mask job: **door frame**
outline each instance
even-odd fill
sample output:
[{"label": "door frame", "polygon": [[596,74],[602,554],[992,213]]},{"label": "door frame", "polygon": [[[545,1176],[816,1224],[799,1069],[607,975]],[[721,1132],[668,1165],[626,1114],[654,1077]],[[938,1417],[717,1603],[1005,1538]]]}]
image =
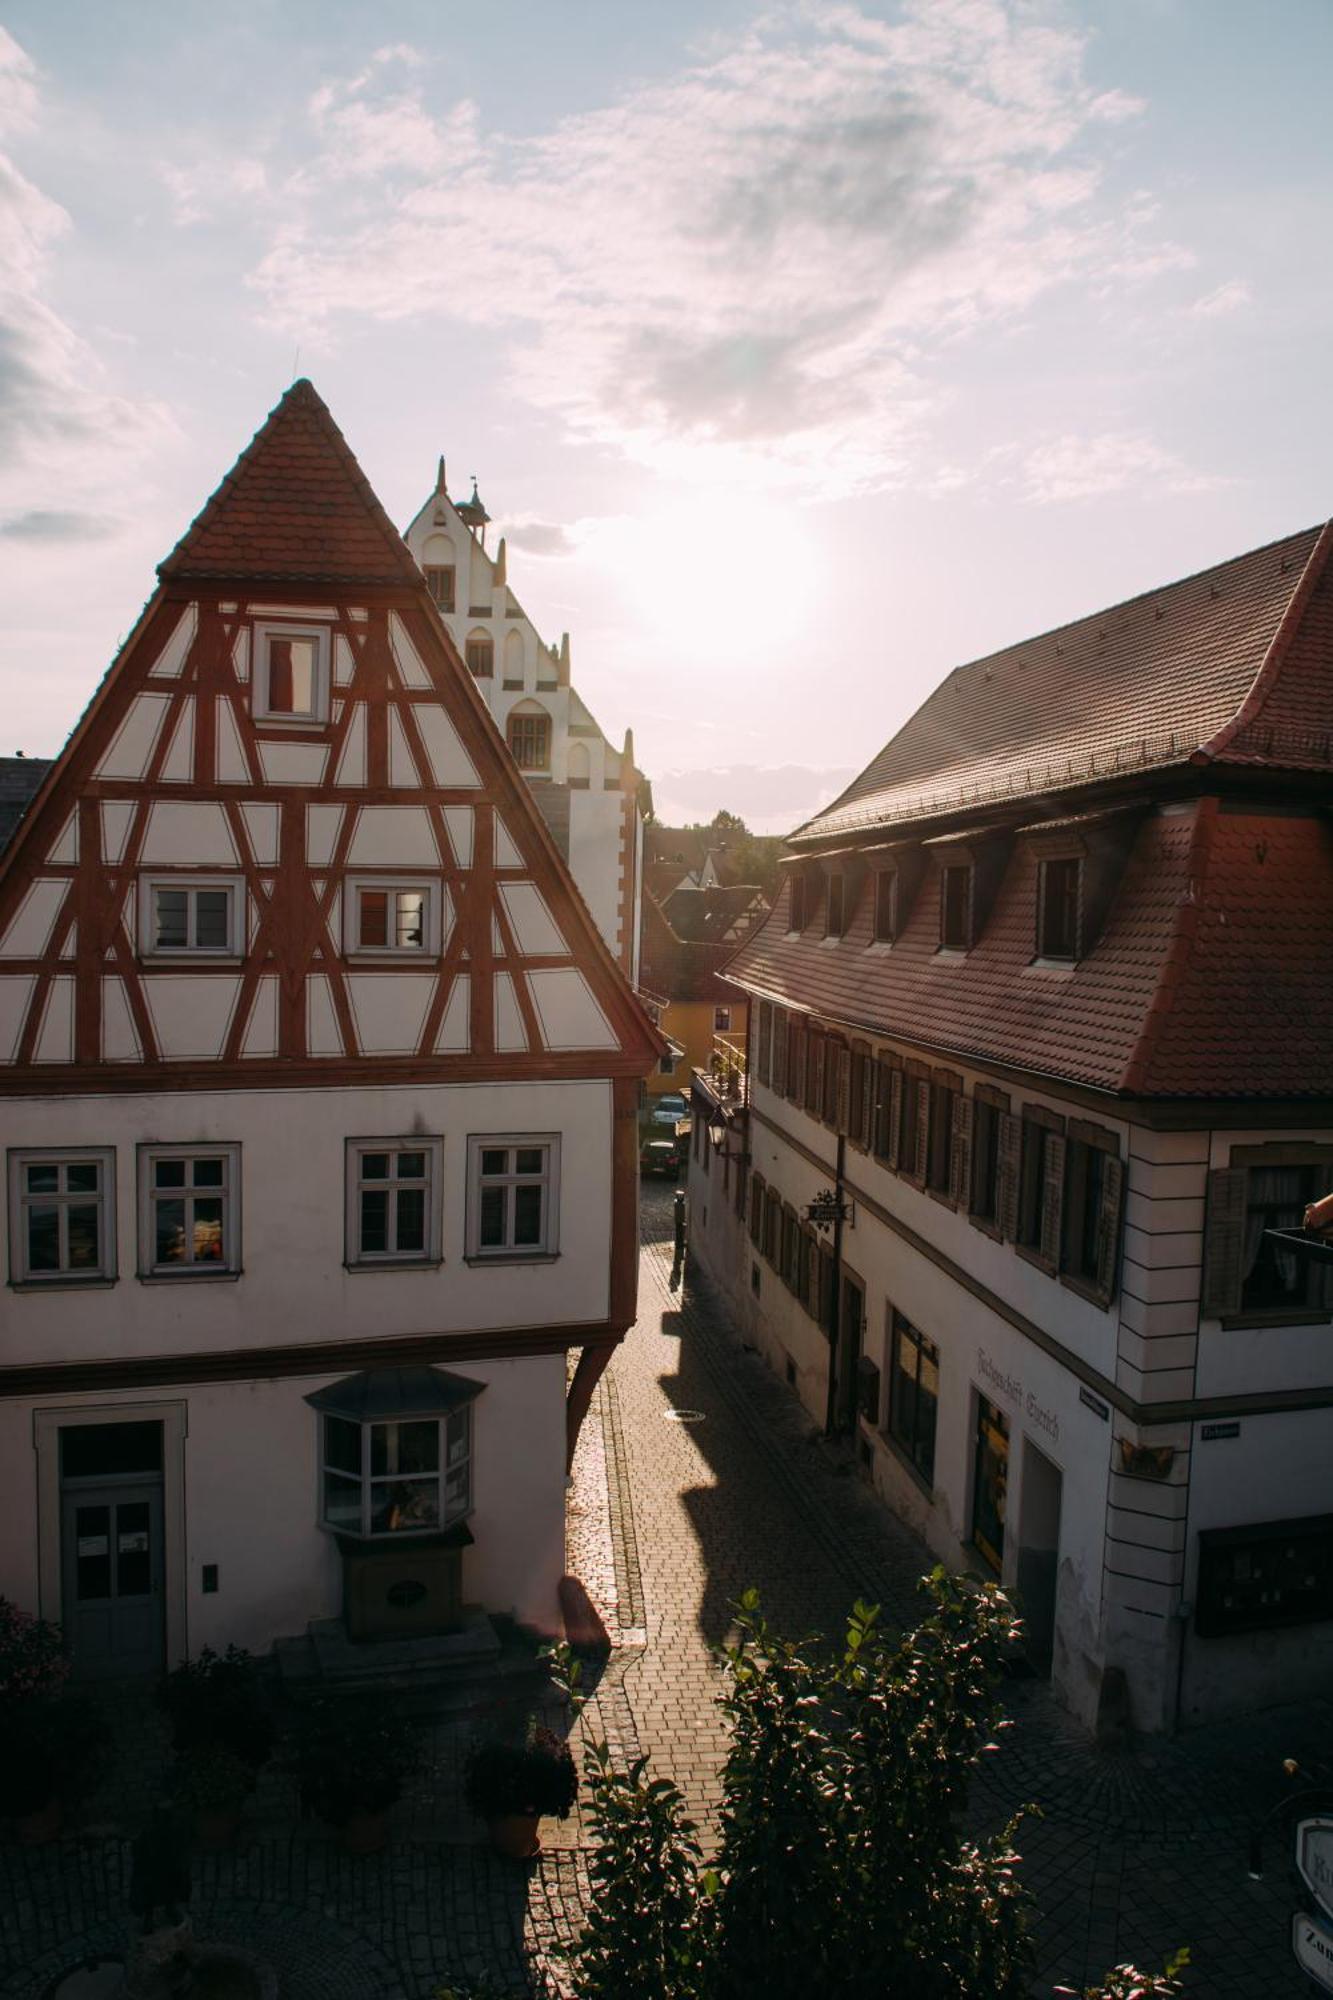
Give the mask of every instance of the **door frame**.
[{"label": "door frame", "polygon": [[59,1459],[59,1431],[64,1428],[113,1423],[159,1422],[162,1427],[163,1453],[162,1482],[163,1506],[165,1644],[167,1669],[189,1657],[187,1621],[188,1571],[185,1528],[184,1447],[187,1431],[187,1403],[183,1400],[33,1409],[33,1439],[37,1460],[38,1498],[38,1588],[40,1616],[60,1623],[62,1619],[62,1494]]}]

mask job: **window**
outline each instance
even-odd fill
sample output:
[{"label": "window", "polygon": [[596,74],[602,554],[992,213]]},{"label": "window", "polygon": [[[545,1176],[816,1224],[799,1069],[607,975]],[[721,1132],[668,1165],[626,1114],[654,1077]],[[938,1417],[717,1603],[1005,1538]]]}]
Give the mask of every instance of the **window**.
[{"label": "window", "polygon": [[322,1415],[321,1520],[329,1528],[352,1535],[379,1536],[436,1531],[463,1519],[471,1510],[471,1407],[466,1405],[443,1414],[361,1423],[328,1412]]},{"label": "window", "polygon": [[466,665],[474,677],[491,677],[494,670],[494,642],[489,634],[473,634],[466,639],[465,653]]},{"label": "window", "polygon": [[890,1316],[891,1356],[889,1406],[889,1431],[927,1485],[932,1485],[939,1390],[939,1349],[916,1330],[900,1313],[893,1309]]},{"label": "window", "polygon": [[391,882],[381,879],[351,878],[345,887],[345,949],[350,953],[369,953],[414,956],[432,955],[440,951],[440,885],[427,881]]},{"label": "window", "polygon": [[1009,1423],[1007,1417],[984,1397],[978,1396],[978,1413],[975,1446],[972,1533],[973,1544],[998,1574],[1003,1568],[1009,1450]]},{"label": "window", "polygon": [[468,1255],[477,1258],[554,1255],[558,1246],[558,1203],[559,1137],[554,1135],[469,1138]]},{"label": "window", "polygon": [[349,1141],[347,1152],[347,1253],[349,1265],[439,1262],[439,1210],[442,1140],[413,1138],[394,1141]]},{"label": "window", "polygon": [[140,1276],[168,1277],[239,1272],[239,1147],[227,1145],[210,1147],[140,1147]]},{"label": "window", "polygon": [[243,951],[244,890],[240,878],[187,876],[143,877],[141,884],[140,903],[141,950],[146,954],[178,954],[203,957],[236,957]]},{"label": "window", "polygon": [[825,936],[841,937],[845,927],[846,879],[842,872],[833,872],[828,877],[825,904]]},{"label": "window", "polygon": [[803,872],[793,872],[790,877],[790,898],[788,928],[789,933],[798,933],[805,930],[807,919],[807,880]]},{"label": "window", "polygon": [[750,1178],[749,1213],[749,1237],[756,1248],[762,1250],[766,1209],[766,1183],[762,1176],[756,1172]]},{"label": "window", "polygon": [[109,1280],[115,1277],[114,1150],[89,1149],[75,1153],[47,1151],[9,1153],[10,1213],[10,1281],[15,1284]]},{"label": "window", "polygon": [[978,1085],[974,1091],[971,1148],[971,1163],[969,1212],[972,1219],[992,1233],[999,1234],[1002,1229],[1002,1178],[1001,1173],[1004,1128],[1008,1115],[1008,1097],[989,1086]]},{"label": "window", "polygon": [[550,757],[550,718],[544,712],[520,711],[511,712],[508,725],[509,747],[521,771],[545,771],[549,769]]},{"label": "window", "polygon": [[1114,1287],[1119,1241],[1123,1175],[1116,1134],[1076,1121],[1071,1123],[1066,1149],[1062,1268],[1074,1288],[1090,1292],[1100,1303],[1109,1303]]},{"label": "window", "polygon": [[968,950],[971,944],[971,925],[973,870],[971,864],[955,864],[942,869],[940,947],[952,950]]},{"label": "window", "polygon": [[259,624],[255,629],[254,712],[257,720],[291,724],[323,724],[329,715],[328,633],[324,628]]},{"label": "window", "polygon": [[1040,1107],[1025,1106],[1022,1119],[1021,1158],[1015,1240],[1043,1268],[1052,1273],[1059,1268],[1061,1249],[1063,1197],[1066,1146],[1062,1120]]},{"label": "window", "polygon": [[926,1167],[926,1185],[933,1193],[948,1196],[952,1189],[952,1161],[954,1126],[954,1110],[958,1092],[953,1082],[937,1080],[931,1083],[929,1097],[929,1125]]},{"label": "window", "polygon": [[1075,960],[1079,955],[1081,864],[1077,857],[1045,859],[1039,863],[1037,954],[1043,958]]},{"label": "window", "polygon": [[732,1023],[732,1009],[727,1006],[717,1006],[714,1010],[714,1032],[730,1032]]},{"label": "window", "polygon": [[455,567],[451,565],[427,566],[423,569],[428,590],[437,607],[443,612],[453,612],[455,608]]},{"label": "window", "polygon": [[894,869],[886,869],[876,874],[873,922],[873,938],[875,942],[892,942],[897,935],[898,871]]},{"label": "window", "polygon": [[1327,1515],[1200,1532],[1196,1630],[1205,1638],[1236,1632],[1279,1628],[1333,1619],[1333,1517]]}]

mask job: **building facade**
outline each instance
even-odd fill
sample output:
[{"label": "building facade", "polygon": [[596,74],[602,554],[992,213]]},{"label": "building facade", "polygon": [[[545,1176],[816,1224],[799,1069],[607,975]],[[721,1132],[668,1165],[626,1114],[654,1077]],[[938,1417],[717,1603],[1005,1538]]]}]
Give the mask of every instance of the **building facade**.
[{"label": "building facade", "polygon": [[352,1637],[447,1632],[475,1605],[555,1629],[567,1452],[601,1366],[635,1315],[638,1087],[662,1048],[589,914],[411,558],[311,385],[295,383],[165,563],[155,593],[0,857],[0,1073],[6,1152],[6,1288],[0,1308],[0,1593],[64,1625],[82,1675],[148,1670],[229,1641],[257,1648],[342,1616]]},{"label": "building facade", "polygon": [[866,1474],[945,1562],[999,1578],[1019,1596],[1030,1659],[1086,1721],[1158,1730],[1319,1690],[1333,1665],[1333,1304],[1329,1269],[1300,1238],[1305,1204],[1333,1184],[1333,835],[1328,812],[1333,739],[1333,531],[1315,529],[954,672],[835,804],[792,836],[779,901],[727,970],[751,1003],[747,1102],[730,1106],[698,1079],[691,1244],[754,1340],[822,1424],[851,1434]]},{"label": "building facade", "polygon": [[612,746],[571,684],[569,634],[563,634],[558,647],[542,641],[508,583],[506,545],[502,538],[493,556],[486,550],[488,515],[474,488],[470,499],[458,503],[449,495],[444,458],[440,459],[435,490],[406,529],[406,541],[422,570],[437,610],[486,701],[603,936],[632,983],[638,982],[644,825],[639,807],[641,776],[635,768],[632,733],[618,750]]}]

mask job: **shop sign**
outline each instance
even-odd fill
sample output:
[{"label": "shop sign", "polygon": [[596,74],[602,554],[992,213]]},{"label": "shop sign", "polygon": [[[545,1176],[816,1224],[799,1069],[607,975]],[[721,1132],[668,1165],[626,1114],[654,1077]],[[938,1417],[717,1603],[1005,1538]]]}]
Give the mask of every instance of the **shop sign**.
[{"label": "shop sign", "polygon": [[1085,1387],[1080,1387],[1079,1394],[1079,1400],[1082,1405],[1090,1410],[1103,1421],[1109,1421],[1110,1410],[1108,1405]]},{"label": "shop sign", "polygon": [[1239,1438],[1241,1431],[1241,1423],[1235,1420],[1201,1424],[1200,1432],[1201,1441],[1206,1442]]},{"label": "shop sign", "polygon": [[1016,1406],[1021,1404],[1023,1393],[1021,1380],[1005,1371],[995,1363],[985,1349],[979,1347],[977,1353],[978,1374],[994,1391]]},{"label": "shop sign", "polygon": [[1292,1943],[1294,1954],[1300,1967],[1323,1990],[1333,1993],[1333,1932],[1317,1919],[1299,1913],[1293,1918]]},{"label": "shop sign", "polygon": [[1333,1918],[1333,1817],[1312,1817],[1299,1822],[1296,1829],[1296,1864],[1299,1875],[1324,1912]]}]

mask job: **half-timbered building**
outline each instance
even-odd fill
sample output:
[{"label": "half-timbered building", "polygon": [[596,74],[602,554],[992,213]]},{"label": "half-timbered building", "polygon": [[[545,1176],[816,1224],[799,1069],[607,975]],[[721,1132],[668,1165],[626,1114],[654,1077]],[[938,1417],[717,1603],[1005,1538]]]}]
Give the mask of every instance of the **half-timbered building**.
[{"label": "half-timbered building", "polygon": [[158,586],[66,746],[28,801],[0,863],[0,1077],[8,1195],[0,1355],[0,1592],[64,1624],[82,1674],[126,1672],[234,1641],[254,1647],[344,1618],[352,1637],[440,1633],[487,1609],[550,1630],[562,1560],[566,1451],[599,1370],[635,1314],[636,1098],[662,1047],[589,913],[414,563],[312,386],[295,383],[160,569]]},{"label": "half-timbered building", "polygon": [[699,1078],[691,1210],[694,1251],[725,1289],[741,1329],[785,1375],[820,1425],[845,1432],[869,1477],[944,1559],[1002,1579],[1022,1600],[1029,1659],[1085,1718],[1155,1729],[1320,1688],[1333,1662],[1333,1300],[1329,1267],[1300,1236],[1304,1206],[1333,1182],[1333,528],[1313,529],[954,671],[836,802],[792,835],[779,899],[727,970],[751,1001],[747,1108]]}]

